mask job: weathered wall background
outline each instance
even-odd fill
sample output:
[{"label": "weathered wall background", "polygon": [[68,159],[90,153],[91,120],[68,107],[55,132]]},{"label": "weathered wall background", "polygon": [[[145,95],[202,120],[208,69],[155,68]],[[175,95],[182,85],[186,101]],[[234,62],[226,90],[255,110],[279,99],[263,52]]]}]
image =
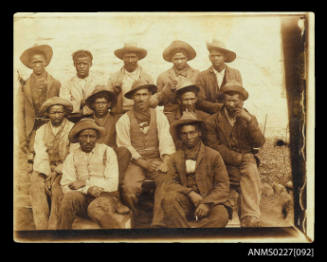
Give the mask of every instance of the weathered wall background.
[{"label": "weathered wall background", "polygon": [[229,65],[240,70],[243,78],[244,86],[249,92],[250,96],[245,105],[248,110],[256,115],[262,128],[267,114],[266,136],[286,138],[288,121],[287,104],[285,95],[282,51],[281,46],[280,21],[277,16],[212,13],[124,13],[62,14],[23,13],[14,15],[14,93],[18,87],[16,69],[26,79],[32,72],[20,62],[19,58],[24,50],[36,44],[48,44],[52,46],[54,53],[52,60],[47,69],[53,76],[62,82],[72,77],[75,72],[71,55],[75,51],[79,49],[87,49],[91,51],[94,57],[92,70],[100,72],[105,80],[122,66],[122,62],[113,55],[114,50],[122,47],[124,42],[131,41],[148,50],[148,54],[146,58],[140,61],[140,65],[156,79],[159,74],[172,66],[162,58],[162,52],[172,41],[177,39],[185,41],[192,45],[197,53],[196,58],[188,63],[199,70],[206,70],[210,65],[206,43],[214,38],[224,41],[229,48],[237,53],[237,59]]}]

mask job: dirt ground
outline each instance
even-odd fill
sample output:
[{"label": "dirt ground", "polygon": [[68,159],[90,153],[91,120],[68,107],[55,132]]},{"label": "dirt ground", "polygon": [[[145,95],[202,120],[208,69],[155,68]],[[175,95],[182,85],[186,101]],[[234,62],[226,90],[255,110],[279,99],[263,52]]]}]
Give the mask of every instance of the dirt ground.
[{"label": "dirt ground", "polygon": [[[293,225],[293,200],[292,191],[285,188],[285,185],[291,181],[291,176],[290,155],[288,145],[276,146],[276,139],[268,139],[258,154],[261,161],[259,169],[263,186],[262,190],[261,207],[262,222],[263,226],[272,227],[280,227]],[[14,202],[14,230],[35,230],[29,194],[30,180],[30,175],[31,165],[24,162],[22,156],[16,156],[16,159],[19,159],[19,167],[15,171],[14,183],[15,187]],[[74,225],[74,229],[87,229],[98,228],[97,225],[89,221],[79,219]],[[138,226],[140,228],[148,227],[151,219],[151,208],[144,212],[144,217],[139,219]],[[234,217],[229,223],[227,227],[239,227],[239,222],[236,211]]]}]

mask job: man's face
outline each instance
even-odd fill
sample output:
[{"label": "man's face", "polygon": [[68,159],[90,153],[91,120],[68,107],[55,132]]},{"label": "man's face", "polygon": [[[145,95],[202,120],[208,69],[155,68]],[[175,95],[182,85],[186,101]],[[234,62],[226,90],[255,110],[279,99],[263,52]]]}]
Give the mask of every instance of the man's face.
[{"label": "man's face", "polygon": [[197,100],[196,94],[192,91],[188,91],[188,92],[183,93],[180,98],[180,99],[182,106],[183,111],[187,109],[189,111],[194,111]]},{"label": "man's face", "polygon": [[76,59],[74,63],[77,73],[78,77],[80,78],[84,78],[88,76],[89,75],[89,71],[92,64],[90,57],[86,56],[87,57],[80,57],[76,58]]},{"label": "man's face", "polygon": [[224,104],[229,114],[232,116],[235,114],[235,110],[238,108],[242,108],[243,106],[243,101],[240,96],[239,94],[234,94],[232,95],[228,94],[224,94]]},{"label": "man's face", "polygon": [[92,151],[96,144],[96,141],[98,137],[97,135],[97,131],[93,129],[85,129],[79,133],[78,139],[82,150],[83,151],[87,153]]},{"label": "man's face", "polygon": [[184,69],[187,65],[187,56],[182,52],[177,52],[172,58],[172,60],[171,58],[173,65],[174,63],[174,67],[178,69],[179,70],[180,70]]},{"label": "man's face", "polygon": [[48,115],[52,125],[55,126],[60,126],[63,120],[64,120],[65,114],[64,106],[62,105],[52,105],[48,110]]},{"label": "man's face", "polygon": [[101,117],[105,115],[108,111],[108,110],[111,105],[111,101],[110,103],[106,97],[98,97],[100,98],[96,98],[93,103],[93,107],[95,111],[96,116]]},{"label": "man's face", "polygon": [[33,72],[37,75],[41,75],[45,70],[46,59],[45,59],[44,55],[40,54],[36,54],[31,57],[31,66],[33,70]]},{"label": "man's face", "polygon": [[185,125],[181,127],[180,132],[180,138],[185,146],[188,148],[192,148],[198,144],[201,138],[201,132],[196,125]]},{"label": "man's face", "polygon": [[137,64],[139,59],[136,53],[125,53],[123,57],[124,66],[127,71],[132,72],[137,68]]},{"label": "man's face", "polygon": [[150,103],[151,93],[146,87],[135,92],[133,96],[134,104],[135,109],[136,109],[139,111],[145,111],[150,107]]},{"label": "man's face", "polygon": [[222,67],[225,63],[225,58],[223,53],[218,51],[219,50],[212,50],[209,55],[209,58],[214,68],[218,68]]}]

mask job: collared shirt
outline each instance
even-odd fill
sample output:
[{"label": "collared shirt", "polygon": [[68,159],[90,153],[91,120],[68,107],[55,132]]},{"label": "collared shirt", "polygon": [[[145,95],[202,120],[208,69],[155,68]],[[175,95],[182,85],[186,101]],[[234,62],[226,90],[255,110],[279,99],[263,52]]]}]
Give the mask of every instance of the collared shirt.
[{"label": "collared shirt", "polygon": [[[175,146],[172,138],[170,132],[170,126],[167,117],[161,111],[156,108],[156,118],[158,134],[159,142],[159,149],[161,158],[165,154],[169,155],[175,153]],[[126,112],[116,123],[116,131],[117,147],[126,147],[131,153],[133,159],[138,159],[142,157],[131,144],[130,127],[130,120]]]},{"label": "collared shirt", "polygon": [[112,148],[102,144],[96,143],[96,144],[92,151],[88,153],[81,150],[80,146],[72,151],[65,160],[63,166],[61,184],[64,193],[67,192],[72,191],[69,187],[69,184],[78,180],[83,180],[86,182],[86,186],[75,191],[79,191],[86,194],[89,188],[93,186],[97,186],[103,188],[107,192],[113,192],[118,190],[119,177],[117,157],[115,152]]},{"label": "collared shirt", "polygon": [[[85,114],[90,114],[93,112],[88,106],[84,105],[86,98],[91,95],[96,85],[104,85],[105,81],[103,77],[96,73],[90,72],[88,76],[84,78],[85,79],[80,78],[76,75],[66,82],[61,87],[59,96],[68,100],[73,104],[73,113],[83,112],[81,113]],[[82,112],[81,109],[81,104],[83,107]]]},{"label": "collared shirt", "polygon": [[[47,151],[48,149],[46,146],[44,139],[45,134],[47,126],[50,125],[52,131],[52,125],[50,121],[49,122],[41,126],[36,132],[34,146],[35,155],[33,163],[33,170],[40,173],[47,175],[50,175],[51,171],[49,156]],[[69,144],[68,135],[70,131],[74,125],[75,124],[65,119],[64,120],[60,126],[56,128],[58,133],[60,129],[63,129],[62,134],[59,139],[63,139],[62,143],[65,144]],[[70,144],[70,149],[68,150],[72,150],[75,146],[72,144]],[[55,132],[54,135],[56,135]]]},{"label": "collared shirt", "polygon": [[222,84],[224,79],[225,73],[226,68],[225,68],[219,72],[217,70],[213,69],[214,74],[215,73],[217,80],[217,81],[219,88],[220,88]]},{"label": "collared shirt", "polygon": [[133,100],[129,99],[124,96],[128,91],[130,91],[134,82],[135,81],[139,79],[140,77],[141,70],[139,66],[132,72],[128,72],[125,68],[122,68],[123,75],[122,82],[122,87],[121,85],[122,90],[123,106],[123,110],[126,111],[131,110],[132,107],[134,103]]}]

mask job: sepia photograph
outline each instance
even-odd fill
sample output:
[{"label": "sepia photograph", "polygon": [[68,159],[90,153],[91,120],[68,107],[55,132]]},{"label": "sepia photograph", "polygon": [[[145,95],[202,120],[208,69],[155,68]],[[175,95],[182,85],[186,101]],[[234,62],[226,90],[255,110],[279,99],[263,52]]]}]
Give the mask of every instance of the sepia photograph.
[{"label": "sepia photograph", "polygon": [[17,242],[208,242],[222,243],[273,242],[313,243],[314,239],[314,133],[315,121],[314,14],[307,12],[270,13],[262,12],[96,12],[92,13],[16,13],[13,17],[13,63],[14,150],[13,239]]}]

